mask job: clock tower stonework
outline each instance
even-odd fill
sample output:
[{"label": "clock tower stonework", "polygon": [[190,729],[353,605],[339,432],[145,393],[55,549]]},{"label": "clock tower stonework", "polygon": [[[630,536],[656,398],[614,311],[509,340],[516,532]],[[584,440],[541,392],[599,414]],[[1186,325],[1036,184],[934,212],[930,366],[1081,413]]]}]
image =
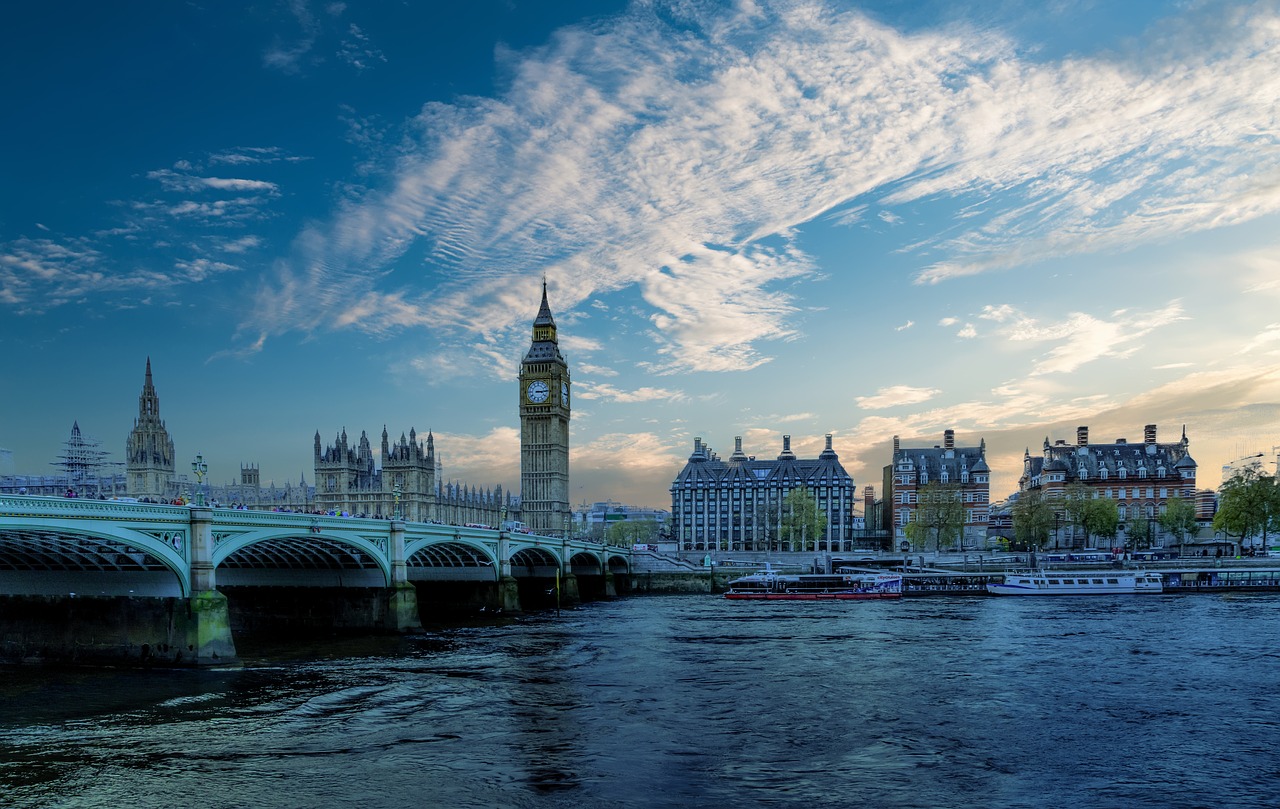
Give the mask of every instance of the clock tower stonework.
[{"label": "clock tower stonework", "polygon": [[559,535],[566,530],[566,523],[571,517],[569,498],[569,452],[570,376],[567,364],[558,347],[556,327],[548,305],[546,284],[544,280],[540,308],[533,325],[532,342],[522,361],[519,374],[519,406],[521,433],[521,517],[527,527],[536,533],[547,535]]}]

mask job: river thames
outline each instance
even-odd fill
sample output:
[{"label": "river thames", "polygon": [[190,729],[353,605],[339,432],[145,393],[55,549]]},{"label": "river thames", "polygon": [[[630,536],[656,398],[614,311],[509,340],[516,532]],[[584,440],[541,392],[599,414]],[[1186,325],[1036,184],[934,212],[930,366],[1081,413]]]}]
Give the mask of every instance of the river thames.
[{"label": "river thames", "polygon": [[714,596],[643,597],[612,601],[500,625],[450,629],[405,639],[377,638],[269,650],[241,643],[247,666],[235,671],[49,671],[27,668],[0,671],[0,805],[7,807],[628,807],[749,806],[1014,807],[1272,807],[1280,803],[1280,595],[908,599],[897,602],[731,603]]}]

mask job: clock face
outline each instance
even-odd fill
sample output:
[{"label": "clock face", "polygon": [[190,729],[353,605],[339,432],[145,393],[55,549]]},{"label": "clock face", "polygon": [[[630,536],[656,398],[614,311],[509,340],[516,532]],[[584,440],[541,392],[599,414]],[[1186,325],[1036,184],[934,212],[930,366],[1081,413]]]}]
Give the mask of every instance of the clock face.
[{"label": "clock face", "polygon": [[549,395],[549,388],[546,382],[538,380],[530,383],[527,389],[527,396],[529,401],[535,403],[542,403],[546,401]]},{"label": "clock face", "polygon": [[561,386],[562,403],[566,405],[568,404],[568,390],[567,383],[563,382],[562,381]]}]

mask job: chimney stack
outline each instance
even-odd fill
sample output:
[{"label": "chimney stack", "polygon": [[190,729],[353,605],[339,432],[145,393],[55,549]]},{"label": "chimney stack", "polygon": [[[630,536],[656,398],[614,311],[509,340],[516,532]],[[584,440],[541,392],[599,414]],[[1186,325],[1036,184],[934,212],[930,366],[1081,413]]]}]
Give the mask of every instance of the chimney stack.
[{"label": "chimney stack", "polygon": [[955,443],[954,438],[954,429],[948,429],[944,431],[944,448],[949,450],[954,448]]},{"label": "chimney stack", "polygon": [[898,435],[893,435],[893,452],[896,454],[900,449],[900,441]]},{"label": "chimney stack", "polygon": [[1157,425],[1153,424],[1144,425],[1144,443],[1149,444],[1156,444]]},{"label": "chimney stack", "polygon": [[1079,426],[1077,429],[1077,446],[1088,446],[1088,426]]}]

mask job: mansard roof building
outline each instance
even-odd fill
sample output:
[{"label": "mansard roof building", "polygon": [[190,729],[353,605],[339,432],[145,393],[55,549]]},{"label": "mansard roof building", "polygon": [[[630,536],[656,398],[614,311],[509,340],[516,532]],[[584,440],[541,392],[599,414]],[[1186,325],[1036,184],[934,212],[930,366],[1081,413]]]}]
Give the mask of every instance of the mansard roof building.
[{"label": "mansard roof building", "polygon": [[956,446],[954,429],[946,429],[944,433],[943,444],[930,447],[903,447],[898,436],[894,435],[892,463],[883,470],[883,524],[893,528],[895,543],[906,539],[906,526],[916,519],[920,489],[931,484],[946,484],[954,486],[963,503],[965,514],[962,537],[967,545],[984,541],[987,532],[990,497],[990,469],[985,459],[985,439],[980,439],[978,446]]},{"label": "mansard roof building", "polygon": [[790,447],[790,435],[784,435],[782,451],[775,460],[764,460],[743,453],[741,437],[735,437],[735,450],[728,459],[722,459],[700,438],[695,438],[693,452],[671,486],[673,532],[684,550],[770,550],[779,548],[784,501],[790,492],[804,487],[816,498],[819,511],[826,516],[826,530],[821,536],[808,539],[808,547],[795,550],[852,551],[854,484],[832,447],[832,436],[827,433],[825,448],[816,459],[798,459]]},{"label": "mansard roof building", "polygon": [[1139,518],[1156,519],[1165,509],[1168,499],[1177,496],[1197,503],[1197,516],[1205,520],[1212,516],[1212,504],[1196,497],[1197,464],[1189,453],[1189,443],[1184,426],[1179,442],[1163,443],[1157,442],[1157,425],[1149,424],[1144,427],[1144,441],[1140,444],[1132,444],[1122,437],[1108,443],[1090,443],[1088,426],[1078,426],[1075,446],[1060,439],[1051,444],[1046,436],[1041,454],[1032,457],[1028,449],[1024,452],[1023,471],[1019,481],[1020,492],[1039,491],[1048,499],[1064,498],[1068,486],[1079,482],[1090,489],[1093,497],[1108,497],[1116,500],[1122,531],[1127,521]]}]

